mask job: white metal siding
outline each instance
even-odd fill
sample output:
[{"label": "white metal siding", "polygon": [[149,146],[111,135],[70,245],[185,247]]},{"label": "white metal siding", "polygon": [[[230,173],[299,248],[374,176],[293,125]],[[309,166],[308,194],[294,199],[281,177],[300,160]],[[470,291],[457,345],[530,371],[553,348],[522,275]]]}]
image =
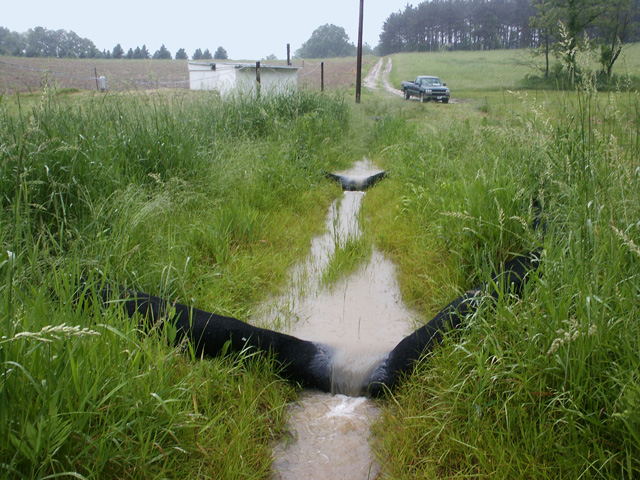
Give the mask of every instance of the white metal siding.
[{"label": "white metal siding", "polygon": [[[211,64],[203,63],[188,63],[190,87],[193,90],[216,90],[223,94],[227,94],[236,91],[246,94],[253,94],[257,91],[256,74],[256,65],[249,65],[216,63],[213,71]],[[261,92],[268,93],[280,93],[297,88],[297,68],[283,67],[262,66],[261,71]]]},{"label": "white metal siding", "polygon": [[189,63],[189,69],[190,89],[195,90],[217,90],[222,93],[227,93],[236,86],[236,68],[232,65],[216,64],[214,71],[210,65],[206,64],[195,64]]}]

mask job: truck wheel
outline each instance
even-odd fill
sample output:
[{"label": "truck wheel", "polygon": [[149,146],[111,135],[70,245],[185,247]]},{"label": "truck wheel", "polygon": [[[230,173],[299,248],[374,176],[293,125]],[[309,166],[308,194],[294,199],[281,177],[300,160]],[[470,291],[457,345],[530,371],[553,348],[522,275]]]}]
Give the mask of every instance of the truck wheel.
[{"label": "truck wheel", "polygon": [[410,98],[410,93],[406,90],[404,90],[404,96],[405,100],[409,100]]},{"label": "truck wheel", "polygon": [[428,99],[427,100],[427,96],[423,93],[420,94],[420,99],[421,103],[426,103]]},{"label": "truck wheel", "polygon": [[449,103],[449,99],[447,98],[446,98],[442,100],[442,103],[446,103],[445,104]]}]

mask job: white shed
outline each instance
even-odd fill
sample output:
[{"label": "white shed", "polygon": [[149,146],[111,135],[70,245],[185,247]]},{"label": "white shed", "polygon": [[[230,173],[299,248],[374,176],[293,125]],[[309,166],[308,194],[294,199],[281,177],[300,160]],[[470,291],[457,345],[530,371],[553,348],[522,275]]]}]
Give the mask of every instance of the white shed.
[{"label": "white shed", "polygon": [[[190,90],[218,90],[222,95],[237,91],[248,93],[257,92],[257,64],[226,63],[212,62],[188,62]],[[260,65],[260,92],[278,93],[297,88],[298,67],[290,66]]]}]

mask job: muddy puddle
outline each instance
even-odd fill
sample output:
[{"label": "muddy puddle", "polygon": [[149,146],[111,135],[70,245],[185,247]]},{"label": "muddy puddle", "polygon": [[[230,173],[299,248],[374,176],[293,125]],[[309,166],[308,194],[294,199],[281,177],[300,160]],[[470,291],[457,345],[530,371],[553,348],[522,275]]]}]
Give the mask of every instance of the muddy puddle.
[{"label": "muddy puddle", "polygon": [[[369,259],[356,272],[326,288],[321,285],[322,273],[330,261],[337,246],[361,236],[358,217],[364,192],[346,191],[329,209],[326,222],[326,233],[313,239],[309,257],[291,271],[289,288],[284,296],[265,302],[253,323],[276,325],[279,330],[300,338],[332,346],[335,350],[332,371],[332,394],[313,391],[304,392],[297,403],[290,407],[289,435],[274,450],[273,479],[359,479],[376,478],[381,471],[369,447],[370,424],[377,418],[379,411],[374,401],[363,396],[363,388],[369,373],[400,340],[410,333],[414,314],[403,305],[393,264],[374,248]],[[365,158],[348,171],[337,173],[353,177],[365,177],[381,172]]]}]

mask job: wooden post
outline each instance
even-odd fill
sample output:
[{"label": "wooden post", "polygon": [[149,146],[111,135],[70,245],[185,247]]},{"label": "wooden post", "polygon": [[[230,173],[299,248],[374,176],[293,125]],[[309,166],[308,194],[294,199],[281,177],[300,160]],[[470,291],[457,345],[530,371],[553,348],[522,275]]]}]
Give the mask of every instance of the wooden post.
[{"label": "wooden post", "polygon": [[357,52],[357,62],[356,85],[356,103],[360,103],[361,89],[361,82],[362,60],[362,47],[363,25],[363,14],[364,0],[360,0],[359,19],[358,41]]},{"label": "wooden post", "polygon": [[322,61],[320,65],[321,77],[321,90],[323,93],[324,89],[324,62]]},{"label": "wooden post", "polygon": [[100,91],[100,89],[98,80],[97,69],[98,68],[94,67],[94,71],[95,75],[96,85],[97,91]]},{"label": "wooden post", "polygon": [[257,91],[257,95],[259,98],[261,91],[261,82],[260,65],[260,61],[256,61],[256,75]]},{"label": "wooden post", "polygon": [[290,55],[290,44],[287,44],[287,66],[291,66]]}]

